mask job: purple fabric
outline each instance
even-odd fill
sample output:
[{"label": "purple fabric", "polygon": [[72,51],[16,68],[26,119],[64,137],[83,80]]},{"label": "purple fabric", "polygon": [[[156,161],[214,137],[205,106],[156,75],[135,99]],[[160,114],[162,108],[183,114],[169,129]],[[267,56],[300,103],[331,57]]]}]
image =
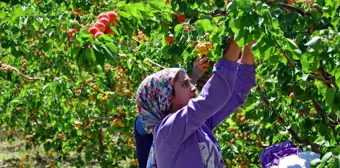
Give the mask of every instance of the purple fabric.
[{"label": "purple fabric", "polygon": [[275,144],[267,148],[262,152],[260,156],[261,162],[263,168],[269,168],[275,165],[278,165],[281,158],[299,153],[303,150],[300,149],[290,141],[285,141],[287,142],[283,142]]}]

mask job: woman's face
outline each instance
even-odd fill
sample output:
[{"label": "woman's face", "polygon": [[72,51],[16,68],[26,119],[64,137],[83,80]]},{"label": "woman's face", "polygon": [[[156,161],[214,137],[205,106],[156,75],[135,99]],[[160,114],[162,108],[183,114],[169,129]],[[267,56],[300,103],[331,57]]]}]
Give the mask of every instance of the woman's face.
[{"label": "woman's face", "polygon": [[180,109],[188,104],[189,100],[196,97],[196,87],[192,84],[191,80],[187,74],[181,71],[177,74],[174,84],[173,89],[174,87],[174,96],[171,105],[172,112],[176,111]]}]

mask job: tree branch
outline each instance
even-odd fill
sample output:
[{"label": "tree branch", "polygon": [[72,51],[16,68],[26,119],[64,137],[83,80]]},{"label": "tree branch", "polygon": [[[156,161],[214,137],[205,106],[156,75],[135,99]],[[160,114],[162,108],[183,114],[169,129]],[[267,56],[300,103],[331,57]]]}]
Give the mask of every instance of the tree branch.
[{"label": "tree branch", "polygon": [[[155,62],[148,58],[147,58],[143,60],[148,61],[152,64],[160,68],[165,69],[167,68]],[[125,58],[129,58],[124,54],[120,54],[118,55]],[[136,60],[132,60],[134,63],[139,64]],[[155,71],[151,69],[150,69],[148,70]]]},{"label": "tree branch", "polygon": [[288,61],[290,67],[295,67],[295,64],[294,63],[284,51],[279,45],[280,50],[283,55]]},{"label": "tree branch", "polygon": [[[288,131],[295,140],[300,143],[307,146],[310,145],[312,147],[312,151],[318,153],[320,153],[320,145],[313,143],[309,142],[309,141],[304,139],[299,136],[298,135],[292,128],[289,128]],[[277,119],[279,123],[283,126],[284,126],[286,122],[285,121],[281,115],[277,113],[274,113],[277,115]],[[264,105],[273,110],[273,109],[270,104],[267,98],[265,97],[261,98],[263,99]]]},{"label": "tree branch", "polygon": [[94,117],[94,119],[101,121],[111,121],[115,119],[123,119],[123,117],[118,115],[115,115],[111,117]]},{"label": "tree branch", "polygon": [[[104,147],[103,138],[102,131],[102,127],[100,127],[100,129],[98,131],[98,139],[99,151],[98,162],[100,163],[102,156],[104,153]],[[102,124],[101,122],[100,124]]]},{"label": "tree branch", "polygon": [[226,11],[217,9],[217,10],[214,11],[209,14],[213,17],[218,16],[227,16],[228,14],[228,12]]},{"label": "tree branch", "polygon": [[[325,119],[329,117],[325,114],[324,113],[324,112],[321,107],[318,103],[314,97],[312,100],[312,103],[317,113],[321,116],[323,120],[325,120],[326,123],[328,121],[326,120],[328,119]],[[333,133],[334,137],[338,136],[337,135],[337,133],[335,129],[335,124],[333,120],[328,120],[329,121],[328,125],[331,129]]]},{"label": "tree branch", "polygon": [[328,76],[326,71],[322,65],[322,61],[320,59],[320,73],[322,77],[323,81],[328,81],[326,82],[325,83],[328,88],[335,87],[336,85],[335,83],[331,81],[330,77]]},{"label": "tree branch", "polygon": [[[303,16],[307,15],[309,13],[307,13],[301,9],[298,8],[288,4],[282,3],[277,3],[280,7],[282,9],[287,9],[287,10],[296,12]],[[273,2],[268,2],[268,4],[270,4]]]},{"label": "tree branch", "polygon": [[[313,151],[317,153],[320,153],[320,146],[318,144],[312,143],[304,139],[303,139],[299,136],[298,135],[292,128],[289,128],[288,131],[296,141],[306,146],[310,145],[311,146]],[[285,124],[285,120],[278,114],[277,113],[277,118],[279,121],[281,125],[284,125]]]},{"label": "tree branch", "polygon": [[114,91],[114,85],[112,83],[111,77],[109,73],[109,71],[107,71],[105,72],[107,79],[107,81],[111,91]]},{"label": "tree branch", "polygon": [[[326,71],[325,70],[322,66],[320,62],[321,67],[320,65],[320,69],[322,77],[322,78],[317,77],[314,75],[310,74],[309,77],[310,78],[316,79],[315,78],[324,82],[328,88],[333,87],[337,86],[336,85],[327,75]],[[290,68],[291,67],[296,67],[296,66],[293,61],[280,46],[279,46],[277,42],[276,42],[278,46],[279,47],[281,52],[286,59],[288,60]]]},{"label": "tree branch", "polygon": [[[307,15],[308,13],[304,11],[303,10],[288,4],[282,3],[276,3],[281,9],[285,9],[291,11],[296,12],[303,16]],[[214,11],[209,14],[213,17],[218,16],[227,16],[228,14],[228,12],[224,10],[222,10],[218,9]],[[275,2],[265,2],[269,5],[270,5]]]},{"label": "tree branch", "polygon": [[12,66],[5,64],[1,64],[0,62],[0,68],[4,70],[5,70],[7,69],[16,71],[16,72],[18,75],[23,77],[28,80],[43,80],[43,78],[31,77],[26,75],[21,72],[16,68]]},{"label": "tree branch", "polygon": [[336,85],[333,81],[327,80],[324,78],[323,78],[310,74],[308,77],[312,79],[317,79],[324,82],[327,86],[335,86]]},{"label": "tree branch", "polygon": [[[303,16],[307,15],[308,13],[304,11],[303,10],[288,4],[282,3],[275,3],[282,9],[286,9],[290,11],[296,12]],[[218,16],[227,16],[228,14],[228,12],[226,11],[217,9],[217,10],[214,11],[209,14],[213,17]],[[276,2],[265,2],[269,5]]]},{"label": "tree branch", "polygon": [[283,55],[288,61],[290,67],[295,67],[296,66],[292,59],[290,58],[278,43],[276,40],[276,44],[280,50],[280,51]]},{"label": "tree branch", "polygon": [[147,58],[145,59],[144,60],[144,61],[148,61],[152,64],[160,68],[165,69],[167,68],[155,62],[148,58]]}]

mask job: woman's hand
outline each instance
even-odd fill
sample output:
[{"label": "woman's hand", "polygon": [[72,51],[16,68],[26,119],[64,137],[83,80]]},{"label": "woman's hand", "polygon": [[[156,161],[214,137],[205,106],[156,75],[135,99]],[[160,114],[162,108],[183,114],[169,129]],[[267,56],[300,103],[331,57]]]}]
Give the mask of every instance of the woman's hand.
[{"label": "woman's hand", "polygon": [[252,52],[252,48],[251,50],[252,45],[256,43],[255,39],[254,41],[253,41],[246,46],[245,47],[242,54],[240,61],[241,63],[249,65],[254,65],[254,56]]},{"label": "woman's hand", "polygon": [[194,66],[196,66],[196,68],[205,73],[209,70],[210,64],[209,58],[208,57],[205,57],[201,58],[197,58],[195,62],[194,61]]},{"label": "woman's hand", "polygon": [[233,39],[233,36],[232,39],[229,44],[227,49],[225,50],[224,55],[223,57],[229,61],[232,62],[237,62],[239,58],[240,52],[241,54],[241,49]]}]

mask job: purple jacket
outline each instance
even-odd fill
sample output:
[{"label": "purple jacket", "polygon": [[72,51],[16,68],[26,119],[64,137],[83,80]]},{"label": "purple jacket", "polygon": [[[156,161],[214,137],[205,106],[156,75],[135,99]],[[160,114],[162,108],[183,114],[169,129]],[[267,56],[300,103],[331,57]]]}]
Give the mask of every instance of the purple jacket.
[{"label": "purple jacket", "polygon": [[255,84],[255,66],[246,65],[230,62],[222,58],[214,67],[212,76],[206,84],[198,97],[189,101],[188,105],[184,107],[175,113],[170,114],[161,121],[156,127],[154,131],[154,144],[151,150],[149,157],[154,159],[156,164],[151,167],[170,168],[182,168],[193,167],[197,168],[212,167],[224,167],[222,156],[221,149],[216,139],[212,133],[212,129],[226,119],[234,111],[243,104],[250,90]]}]

